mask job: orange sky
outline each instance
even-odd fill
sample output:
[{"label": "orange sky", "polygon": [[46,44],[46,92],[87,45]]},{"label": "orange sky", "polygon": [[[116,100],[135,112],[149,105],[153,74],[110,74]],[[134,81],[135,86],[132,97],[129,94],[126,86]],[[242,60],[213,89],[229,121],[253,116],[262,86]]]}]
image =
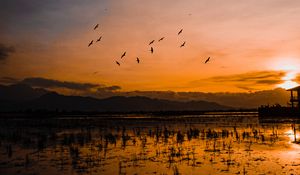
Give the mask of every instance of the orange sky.
[{"label": "orange sky", "polygon": [[[21,10],[16,7],[19,0],[14,2],[5,1],[0,13],[2,19],[0,23],[0,40],[4,46],[13,46],[16,50],[0,62],[0,77],[12,77],[20,79],[28,77],[41,77],[63,81],[98,83],[108,85],[117,85],[122,87],[122,91],[143,90],[199,91],[208,92],[237,92],[252,91],[297,85],[296,78],[299,83],[300,63],[300,35],[299,30],[300,2],[292,0],[254,0],[250,1],[228,0],[158,0],[148,1],[132,0],[82,1],[76,0],[71,2],[61,0],[57,2],[47,1],[40,3],[36,0],[28,0]],[[103,35],[102,41],[87,48],[88,42]],[[148,42],[155,40],[153,46],[155,54],[150,54]],[[211,57],[211,61],[204,65],[206,57]],[[100,26],[96,31],[92,29],[98,22]],[[125,50],[127,55],[122,59],[119,58]],[[162,42],[156,42],[160,37],[166,37]],[[141,59],[140,65],[135,62],[136,57]],[[186,40],[185,48],[178,47]],[[184,29],[181,35],[176,35],[180,29]],[[115,64],[116,59],[120,62],[121,66]]]}]

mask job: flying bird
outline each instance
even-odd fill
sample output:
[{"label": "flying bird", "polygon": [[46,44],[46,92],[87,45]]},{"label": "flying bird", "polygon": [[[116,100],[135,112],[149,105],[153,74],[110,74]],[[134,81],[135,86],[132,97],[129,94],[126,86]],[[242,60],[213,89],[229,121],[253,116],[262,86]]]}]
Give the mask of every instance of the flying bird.
[{"label": "flying bird", "polygon": [[102,37],[102,36],[98,38],[96,42],[97,42],[101,41]]},{"label": "flying bird", "polygon": [[178,33],[179,36],[182,32],[184,30],[182,29],[181,29]]},{"label": "flying bird", "polygon": [[186,42],[184,41],[183,45],[182,43],[180,47],[184,47]]},{"label": "flying bird", "polygon": [[162,39],[163,41],[165,37],[163,37],[159,39],[158,42],[162,41]]},{"label": "flying bird", "polygon": [[89,48],[93,43],[93,40],[91,40],[91,41],[88,45]]},{"label": "flying bird", "polygon": [[117,60],[116,63],[119,67],[120,65],[120,64]]},{"label": "flying bird", "polygon": [[137,59],[136,60],[138,64],[140,62],[140,60],[137,56]]},{"label": "flying bird", "polygon": [[153,44],[155,40],[152,40],[149,44],[149,45]]},{"label": "flying bird", "polygon": [[153,55],[154,50],[152,46],[150,50],[151,52]]},{"label": "flying bird", "polygon": [[209,56],[205,62],[205,64],[210,61],[210,57]]},{"label": "flying bird", "polygon": [[99,26],[99,24],[96,24],[94,28],[95,31]]},{"label": "flying bird", "polygon": [[124,52],[121,57],[122,59],[126,54],[126,52]]}]

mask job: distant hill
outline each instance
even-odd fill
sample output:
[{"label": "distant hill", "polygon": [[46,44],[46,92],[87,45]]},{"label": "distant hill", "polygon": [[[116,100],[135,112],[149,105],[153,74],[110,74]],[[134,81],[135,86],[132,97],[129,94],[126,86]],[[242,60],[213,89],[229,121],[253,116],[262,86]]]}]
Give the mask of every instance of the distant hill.
[{"label": "distant hill", "polygon": [[[144,111],[142,112],[153,111],[200,111],[221,110],[225,110],[232,109],[231,107],[225,106],[219,104],[214,102],[200,101],[192,101],[184,102],[165,100],[148,98],[139,96],[131,97],[116,96],[103,99],[99,99],[90,97],[74,96],[67,96],[63,95],[53,92],[49,92],[45,90],[41,89],[34,89],[28,86],[24,85],[18,85],[14,86],[7,86],[5,87],[1,86],[0,91],[0,95],[4,94],[6,95],[0,97],[0,111],[32,110],[53,110],[76,111],[87,111],[110,112],[137,112]],[[8,94],[4,93],[9,92]]]},{"label": "distant hill", "polygon": [[112,95],[127,96],[142,96],[152,98],[164,99],[174,101],[204,101],[215,102],[222,105],[236,107],[234,108],[250,109],[257,108],[263,105],[272,105],[279,104],[283,106],[286,106],[290,99],[290,93],[284,89],[280,88],[278,88],[271,90],[267,90],[245,93],[224,93],[218,92],[214,93],[194,92],[184,92],[162,91],[137,91],[123,92],[105,93],[101,94],[97,93],[96,98],[106,98]]},{"label": "distant hill", "polygon": [[3,85],[0,85],[0,100],[11,101],[19,101],[32,100],[37,98],[45,94],[50,93],[47,90],[39,88],[32,88],[31,86],[24,84],[15,84],[7,86]]}]

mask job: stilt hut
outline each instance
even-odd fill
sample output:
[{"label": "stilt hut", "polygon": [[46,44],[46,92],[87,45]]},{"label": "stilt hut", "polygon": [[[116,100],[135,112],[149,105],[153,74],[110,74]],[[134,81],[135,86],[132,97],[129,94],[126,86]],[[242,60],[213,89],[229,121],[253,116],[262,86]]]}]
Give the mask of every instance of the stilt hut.
[{"label": "stilt hut", "polygon": [[286,90],[289,91],[290,91],[290,99],[291,107],[294,108],[298,108],[299,110],[300,105],[299,107],[300,101],[300,86],[299,86]]}]

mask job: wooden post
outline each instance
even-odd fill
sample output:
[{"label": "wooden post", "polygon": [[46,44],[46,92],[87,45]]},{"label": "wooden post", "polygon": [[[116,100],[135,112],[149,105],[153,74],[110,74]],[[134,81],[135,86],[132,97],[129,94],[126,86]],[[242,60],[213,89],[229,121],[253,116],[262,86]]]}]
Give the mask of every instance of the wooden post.
[{"label": "wooden post", "polygon": [[296,133],[297,135],[296,131],[296,127],[294,127],[294,141],[296,144],[297,138]]},{"label": "wooden post", "polygon": [[294,108],[293,94],[293,91],[291,89],[291,95],[290,99],[292,108]]},{"label": "wooden post", "polygon": [[300,93],[300,89],[298,89],[297,92],[297,104],[298,106],[296,107],[300,108],[300,95],[299,97]]}]

